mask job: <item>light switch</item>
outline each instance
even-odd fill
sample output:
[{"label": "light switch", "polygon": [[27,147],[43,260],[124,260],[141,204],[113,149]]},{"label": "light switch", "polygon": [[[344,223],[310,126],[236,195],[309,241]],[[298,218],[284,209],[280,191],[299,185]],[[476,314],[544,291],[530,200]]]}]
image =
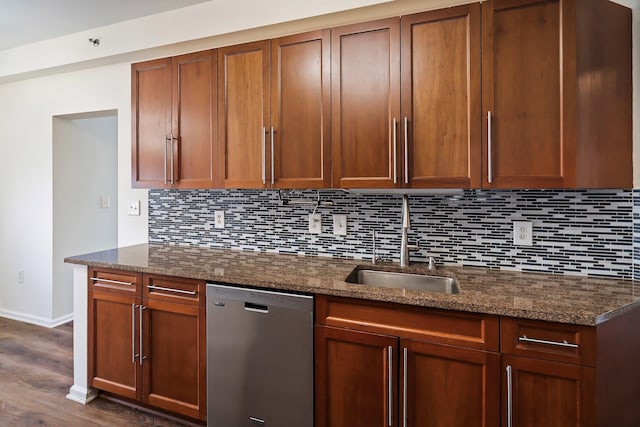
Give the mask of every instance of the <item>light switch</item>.
[{"label": "light switch", "polygon": [[103,208],[109,208],[111,207],[110,198],[108,195],[102,195],[100,199],[100,207]]},{"label": "light switch", "polygon": [[335,214],[337,215],[333,215],[333,234],[335,235],[339,235],[346,236],[347,234],[347,215],[339,215]]}]

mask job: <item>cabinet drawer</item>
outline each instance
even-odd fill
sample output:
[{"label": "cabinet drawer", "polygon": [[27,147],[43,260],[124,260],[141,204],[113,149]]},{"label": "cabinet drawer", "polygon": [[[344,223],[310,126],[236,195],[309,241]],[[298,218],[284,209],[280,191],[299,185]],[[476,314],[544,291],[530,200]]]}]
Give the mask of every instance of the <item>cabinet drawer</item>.
[{"label": "cabinet drawer", "polygon": [[517,355],[591,366],[595,366],[596,340],[595,328],[586,326],[555,323],[531,320],[510,318],[502,318],[500,322],[501,330],[501,353]]},{"label": "cabinet drawer", "polygon": [[198,305],[204,304],[205,282],[198,280],[149,274],[144,274],[143,295],[144,298],[189,304]]},{"label": "cabinet drawer", "polygon": [[138,285],[141,281],[142,274],[138,273],[120,270],[100,268],[89,268],[88,274],[89,280],[89,290],[95,290],[100,289],[123,292],[123,293],[136,295],[138,291]]},{"label": "cabinet drawer", "polygon": [[316,323],[353,329],[369,332],[380,333],[431,342],[440,343],[497,352],[499,347],[499,321],[497,316],[435,309],[383,302],[379,302],[328,296],[316,296]]}]

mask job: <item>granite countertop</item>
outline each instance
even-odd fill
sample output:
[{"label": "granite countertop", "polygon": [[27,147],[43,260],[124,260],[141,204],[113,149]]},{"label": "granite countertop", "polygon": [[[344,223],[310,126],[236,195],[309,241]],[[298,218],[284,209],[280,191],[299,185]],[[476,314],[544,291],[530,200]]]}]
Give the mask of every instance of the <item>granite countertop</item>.
[{"label": "granite countertop", "polygon": [[[438,275],[455,275],[460,287],[460,293],[453,295],[402,289],[394,289],[347,283],[343,281],[356,265],[371,265],[365,261],[216,249],[155,244],[143,244],[65,258],[65,262],[90,266],[159,274],[259,287],[319,294],[332,295],[429,307],[593,326],[640,305],[640,290],[634,281],[518,272],[470,267],[438,266]],[[426,272],[424,264],[408,267],[411,272]],[[398,264],[388,264],[392,269]],[[373,268],[384,268],[384,264]]]}]

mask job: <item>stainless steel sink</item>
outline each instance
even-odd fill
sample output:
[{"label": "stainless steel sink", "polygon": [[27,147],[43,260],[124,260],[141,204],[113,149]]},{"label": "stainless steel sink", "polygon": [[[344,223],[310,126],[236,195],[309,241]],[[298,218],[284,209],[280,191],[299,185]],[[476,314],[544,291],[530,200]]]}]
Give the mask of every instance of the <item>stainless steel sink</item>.
[{"label": "stainless steel sink", "polygon": [[402,289],[407,289],[441,293],[448,294],[458,294],[460,290],[457,280],[455,278],[439,276],[375,270],[357,267],[349,275],[345,281],[351,283],[382,287]]}]

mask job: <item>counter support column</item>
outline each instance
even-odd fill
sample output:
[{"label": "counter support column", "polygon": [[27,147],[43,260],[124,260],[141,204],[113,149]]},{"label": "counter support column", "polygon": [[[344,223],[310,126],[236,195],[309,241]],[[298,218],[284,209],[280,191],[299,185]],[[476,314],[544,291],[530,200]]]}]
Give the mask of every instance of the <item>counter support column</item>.
[{"label": "counter support column", "polygon": [[74,309],[73,328],[73,363],[74,383],[66,397],[71,400],[85,405],[95,399],[98,395],[97,390],[90,388],[88,384],[87,365],[88,335],[88,307],[87,266],[83,265],[74,265],[73,272],[74,299],[73,304]]}]

